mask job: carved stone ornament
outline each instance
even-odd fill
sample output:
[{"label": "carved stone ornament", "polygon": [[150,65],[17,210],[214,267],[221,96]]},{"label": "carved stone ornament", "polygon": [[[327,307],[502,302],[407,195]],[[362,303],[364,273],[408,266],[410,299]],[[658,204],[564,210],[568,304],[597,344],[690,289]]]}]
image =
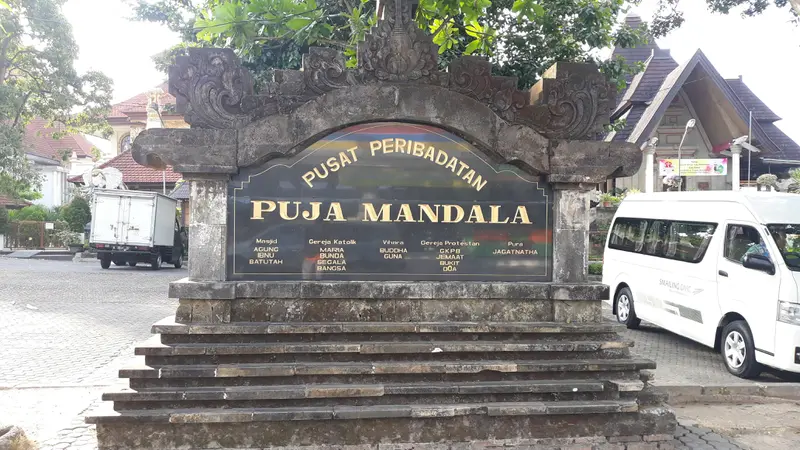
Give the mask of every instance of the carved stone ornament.
[{"label": "carved stone ornament", "polygon": [[329,92],[358,85],[375,84],[421,84],[438,86],[482,102],[511,125],[524,125],[551,139],[580,139],[589,137],[602,130],[602,126],[607,123],[615,94],[614,89],[593,65],[559,63],[544,73],[542,79],[529,91],[518,91],[516,78],[491,75],[491,64],[481,57],[464,56],[452,61],[446,73],[438,70],[438,49],[428,32],[419,28],[412,18],[414,0],[388,0],[379,3],[380,18],[376,25],[358,46],[358,68],[347,69],[344,55],[337,50],[328,48],[313,48],[304,56],[302,70],[276,70],[273,82],[267,84],[258,95],[254,95],[252,79],[230,49],[189,49],[188,56],[180,57],[170,73],[170,92],[177,97],[177,111],[183,113],[187,122],[196,128],[240,128],[255,120],[278,114],[287,114],[301,105]]}]

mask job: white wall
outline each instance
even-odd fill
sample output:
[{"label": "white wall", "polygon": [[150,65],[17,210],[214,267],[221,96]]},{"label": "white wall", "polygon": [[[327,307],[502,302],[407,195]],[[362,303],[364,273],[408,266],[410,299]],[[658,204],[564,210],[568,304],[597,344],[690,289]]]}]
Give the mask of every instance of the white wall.
[{"label": "white wall", "polygon": [[63,205],[67,201],[68,189],[68,173],[66,169],[60,166],[50,166],[34,164],[34,167],[39,171],[42,176],[40,193],[42,194],[42,198],[35,200],[34,203],[50,208]]}]

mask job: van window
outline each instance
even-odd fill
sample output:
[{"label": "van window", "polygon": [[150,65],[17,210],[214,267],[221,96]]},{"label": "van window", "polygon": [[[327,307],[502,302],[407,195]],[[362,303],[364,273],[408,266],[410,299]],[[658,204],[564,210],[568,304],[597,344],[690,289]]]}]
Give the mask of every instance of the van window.
[{"label": "van window", "polygon": [[648,225],[647,220],[641,219],[617,218],[612,229],[611,236],[609,242],[609,248],[626,251],[635,252],[641,252],[644,242],[645,233]]},{"label": "van window", "polygon": [[692,263],[700,262],[703,258],[716,228],[716,224],[686,222],[671,222],[669,227],[667,239],[664,250],[664,257]]},{"label": "van window", "polygon": [[728,259],[738,263],[742,262],[744,255],[754,253],[769,257],[766,247],[759,233],[754,227],[742,225],[729,225],[726,234],[726,240],[724,250],[724,256]]},{"label": "van window", "polygon": [[665,243],[667,235],[668,223],[660,220],[652,221],[645,240],[645,253],[654,256],[663,256],[664,243]]}]

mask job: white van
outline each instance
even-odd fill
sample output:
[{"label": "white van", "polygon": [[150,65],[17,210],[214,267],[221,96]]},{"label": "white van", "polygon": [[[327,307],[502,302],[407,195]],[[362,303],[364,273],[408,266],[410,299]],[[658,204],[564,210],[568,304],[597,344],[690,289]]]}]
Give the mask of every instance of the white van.
[{"label": "white van", "polygon": [[760,374],[763,365],[800,373],[800,195],[775,193],[716,191],[712,192],[672,192],[631,195],[623,201],[615,215],[604,252],[603,283],[610,286],[612,307],[618,321],[634,329],[643,320],[719,350],[729,372],[743,378],[751,378]]}]

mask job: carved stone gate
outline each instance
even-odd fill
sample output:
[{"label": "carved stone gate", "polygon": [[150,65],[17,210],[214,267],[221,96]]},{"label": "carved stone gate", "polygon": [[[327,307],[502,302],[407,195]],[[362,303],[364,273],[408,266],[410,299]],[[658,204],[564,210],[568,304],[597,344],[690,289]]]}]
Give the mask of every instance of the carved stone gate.
[{"label": "carved stone gate", "polygon": [[413,22],[414,2],[394,0],[380,6],[381,19],[358,47],[358,69],[346,69],[343,54],[330,49],[311,48],[300,71],[276,71],[274,82],[255,95],[250,77],[230,50],[193,49],[170,70],[170,88],[192,129],[147,129],[132,144],[136,161],[159,169],[169,164],[191,182],[190,277],[170,284],[169,294],[180,301],[175,316],[153,325],[154,339],[136,349],[141,364],[120,371],[130,388],[103,394],[114,410],[94,412],[87,420],[96,423],[100,448],[422,448],[557,447],[607,445],[610,439],[669,440],[675,417],[647,382],[654,362],[632,358],[615,325],[603,321],[600,302],[610,294],[606,286],[586,282],[590,189],[607,178],[630,175],[639,168],[641,155],[633,145],[589,140],[606,125],[616,92],[592,65],[558,63],[529,91],[518,91],[516,79],[492,76],[490,63],[468,55],[455,60],[445,73],[437,69],[437,45]]}]

